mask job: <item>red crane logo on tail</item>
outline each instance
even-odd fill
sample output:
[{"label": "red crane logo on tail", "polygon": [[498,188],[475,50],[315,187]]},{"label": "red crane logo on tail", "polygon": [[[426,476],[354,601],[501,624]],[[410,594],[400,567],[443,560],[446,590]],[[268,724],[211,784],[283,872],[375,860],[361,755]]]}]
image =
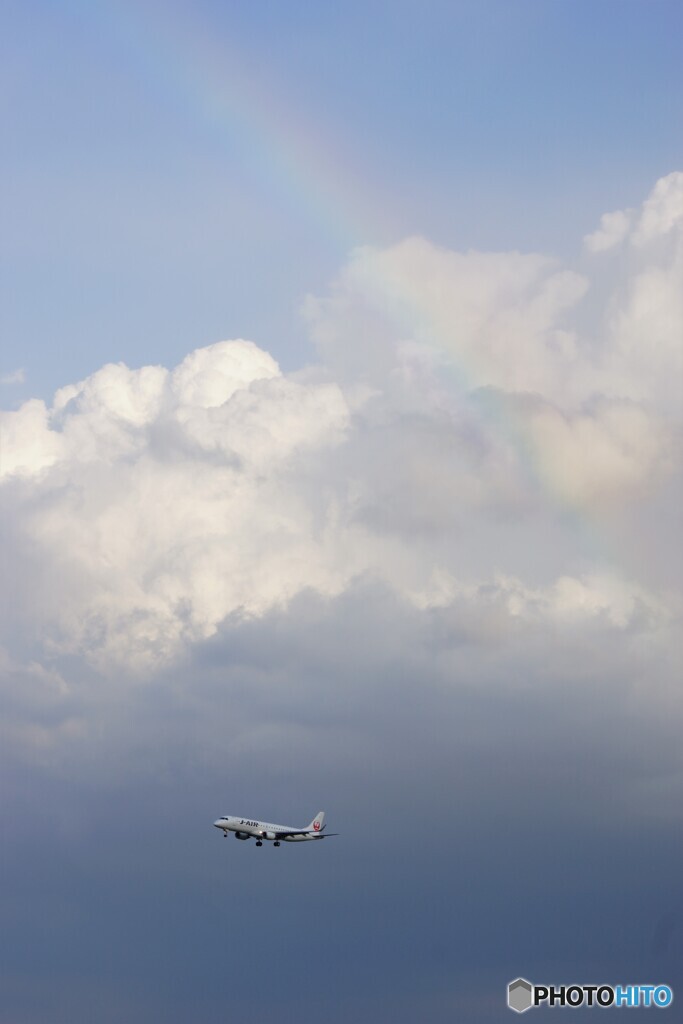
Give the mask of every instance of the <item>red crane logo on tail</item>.
[{"label": "red crane logo on tail", "polygon": [[314,821],[313,826],[314,830],[317,832],[319,831],[321,826],[319,821]]}]

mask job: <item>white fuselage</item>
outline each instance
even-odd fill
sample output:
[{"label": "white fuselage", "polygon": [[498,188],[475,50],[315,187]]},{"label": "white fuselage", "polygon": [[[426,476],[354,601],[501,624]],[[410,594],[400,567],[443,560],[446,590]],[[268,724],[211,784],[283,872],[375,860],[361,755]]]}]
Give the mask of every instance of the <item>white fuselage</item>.
[{"label": "white fuselage", "polygon": [[235,833],[238,838],[254,838],[258,841],[266,840],[278,842],[283,841],[291,842],[310,841],[325,838],[325,834],[321,831],[313,828],[309,831],[295,827],[260,821],[250,818],[244,818],[237,816],[224,815],[213,823],[215,827],[223,830],[224,836],[229,832]]}]

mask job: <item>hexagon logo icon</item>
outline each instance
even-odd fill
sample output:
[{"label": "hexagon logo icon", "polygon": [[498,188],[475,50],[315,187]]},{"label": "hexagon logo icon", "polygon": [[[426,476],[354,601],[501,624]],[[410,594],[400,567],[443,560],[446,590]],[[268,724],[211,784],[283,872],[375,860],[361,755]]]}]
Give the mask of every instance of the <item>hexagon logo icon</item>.
[{"label": "hexagon logo icon", "polygon": [[523,978],[519,978],[508,984],[508,1007],[516,1012],[521,1013],[531,1008],[533,1001],[532,994],[533,988],[530,982]]}]

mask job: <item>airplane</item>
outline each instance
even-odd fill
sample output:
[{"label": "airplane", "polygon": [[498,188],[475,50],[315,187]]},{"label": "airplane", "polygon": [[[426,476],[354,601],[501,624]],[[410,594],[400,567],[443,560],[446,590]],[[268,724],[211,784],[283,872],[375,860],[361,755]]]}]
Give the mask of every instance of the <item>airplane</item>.
[{"label": "airplane", "polygon": [[324,835],[324,811],[320,811],[305,829],[300,829],[243,818],[237,816],[225,815],[214,822],[214,827],[222,829],[225,839],[229,831],[234,833],[237,839],[246,840],[252,837],[256,839],[256,846],[263,846],[263,838],[273,842],[274,846],[280,846],[281,839],[288,842],[320,840],[337,834],[328,833]]}]

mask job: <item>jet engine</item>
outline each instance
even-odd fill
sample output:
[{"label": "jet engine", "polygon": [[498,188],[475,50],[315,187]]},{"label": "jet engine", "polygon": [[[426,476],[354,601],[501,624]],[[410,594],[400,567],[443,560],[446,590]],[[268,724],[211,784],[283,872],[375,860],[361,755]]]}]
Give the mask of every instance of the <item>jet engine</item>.
[{"label": "jet engine", "polygon": [[235,838],[241,840],[246,840],[250,838],[250,834],[243,832],[238,832],[240,831],[236,832],[235,833]]},{"label": "jet engine", "polygon": [[272,840],[277,839],[277,833],[270,831],[261,831],[260,836],[265,839]]}]

